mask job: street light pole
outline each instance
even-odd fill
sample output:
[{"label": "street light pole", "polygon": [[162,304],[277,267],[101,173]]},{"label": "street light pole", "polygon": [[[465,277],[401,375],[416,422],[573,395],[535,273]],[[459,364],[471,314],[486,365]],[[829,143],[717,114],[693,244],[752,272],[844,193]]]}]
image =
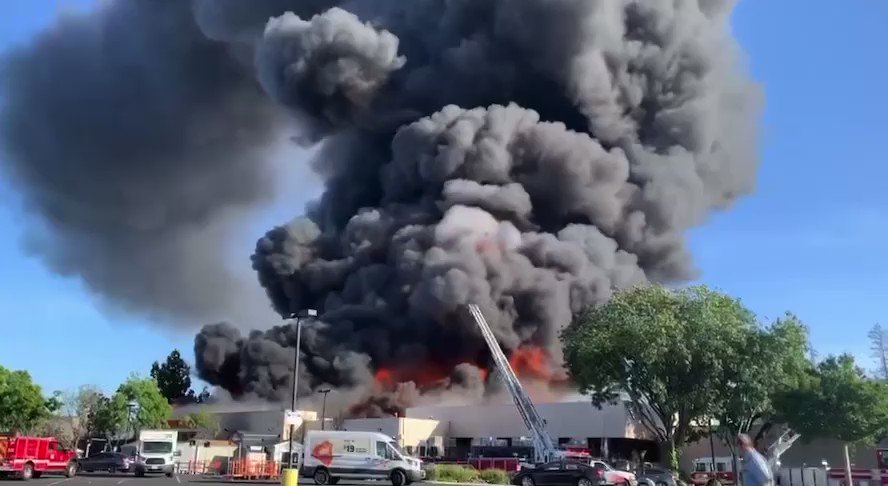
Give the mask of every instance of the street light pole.
[{"label": "street light pole", "polygon": [[321,420],[321,424],[322,430],[325,430],[325,413],[327,394],[332,390],[330,389],[323,389],[318,391],[318,393],[322,393],[323,395],[322,408]]},{"label": "street light pole", "polygon": [[296,413],[299,372],[299,364],[301,340],[301,335],[302,317],[313,317],[317,315],[317,311],[313,309],[308,309],[303,312],[290,316],[296,319],[297,336],[294,357],[293,386],[292,388],[291,415],[289,422],[288,447],[289,454],[288,463],[288,469],[293,469],[293,437],[295,429],[293,422]]}]

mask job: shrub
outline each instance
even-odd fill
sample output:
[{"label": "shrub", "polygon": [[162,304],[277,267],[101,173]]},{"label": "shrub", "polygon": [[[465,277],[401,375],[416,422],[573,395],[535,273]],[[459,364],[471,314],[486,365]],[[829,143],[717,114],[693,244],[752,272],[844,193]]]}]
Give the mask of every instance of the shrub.
[{"label": "shrub", "polygon": [[438,464],[433,467],[428,473],[429,479],[450,482],[471,482],[479,480],[479,473],[475,468],[460,465]]},{"label": "shrub", "polygon": [[480,479],[490,484],[506,485],[509,484],[509,476],[505,471],[498,469],[488,469],[480,471]]}]

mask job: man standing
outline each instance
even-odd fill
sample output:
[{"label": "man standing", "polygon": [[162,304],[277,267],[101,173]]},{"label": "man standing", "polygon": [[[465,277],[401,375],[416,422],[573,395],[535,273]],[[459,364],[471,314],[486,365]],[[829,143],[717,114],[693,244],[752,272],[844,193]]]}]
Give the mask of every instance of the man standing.
[{"label": "man standing", "polygon": [[743,458],[742,475],[743,486],[773,486],[773,474],[767,460],[754,448],[753,443],[749,436],[741,433],[738,437],[738,445],[741,449]]}]

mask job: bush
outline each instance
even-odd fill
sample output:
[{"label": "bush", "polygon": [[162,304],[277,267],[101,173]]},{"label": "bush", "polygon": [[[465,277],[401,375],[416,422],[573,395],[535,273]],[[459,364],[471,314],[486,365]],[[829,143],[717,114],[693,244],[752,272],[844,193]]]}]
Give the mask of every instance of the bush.
[{"label": "bush", "polygon": [[438,464],[428,471],[428,479],[449,482],[469,482],[478,481],[480,477],[479,473],[475,468],[459,465]]},{"label": "bush", "polygon": [[480,479],[490,484],[506,485],[509,484],[509,476],[505,471],[498,469],[487,469],[480,472]]}]

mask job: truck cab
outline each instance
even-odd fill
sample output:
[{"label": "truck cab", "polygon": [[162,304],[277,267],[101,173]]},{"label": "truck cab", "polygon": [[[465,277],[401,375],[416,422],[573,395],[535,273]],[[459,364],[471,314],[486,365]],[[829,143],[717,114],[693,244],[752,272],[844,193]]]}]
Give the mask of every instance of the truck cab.
[{"label": "truck cab", "polygon": [[68,477],[72,477],[77,473],[76,452],[61,447],[58,441],[52,437],[40,437],[5,435],[0,435],[0,477],[14,476],[26,480],[40,477],[44,474],[63,474]]},{"label": "truck cab", "polygon": [[163,473],[170,477],[175,473],[175,461],[180,453],[177,449],[177,432],[173,430],[145,430],[140,432],[138,446],[138,459],[134,467],[135,476],[143,476],[149,473]]}]

